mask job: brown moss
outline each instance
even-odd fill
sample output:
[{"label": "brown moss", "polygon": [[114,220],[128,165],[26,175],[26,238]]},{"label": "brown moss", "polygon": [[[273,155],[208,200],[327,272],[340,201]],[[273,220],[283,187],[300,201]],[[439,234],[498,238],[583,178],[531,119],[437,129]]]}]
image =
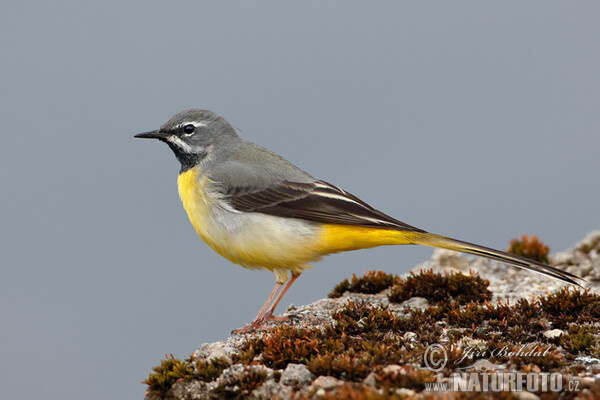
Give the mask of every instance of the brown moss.
[{"label": "brown moss", "polygon": [[250,339],[243,345],[239,357],[239,361],[249,364],[252,363],[256,356],[260,355],[262,364],[266,365],[275,369],[283,369],[290,363],[299,363],[306,364],[310,358],[322,352],[339,348],[343,348],[344,344],[337,339],[338,335],[326,336],[330,329],[323,330],[316,328],[298,328],[294,326],[282,325],[273,329],[272,331]]},{"label": "brown moss", "polygon": [[283,369],[290,363],[304,363],[314,374],[333,376],[342,380],[357,381],[364,379],[371,369],[378,365],[387,365],[397,363],[403,358],[402,342],[394,334],[399,331],[401,318],[394,316],[387,308],[368,305],[362,302],[358,303],[348,302],[347,305],[334,314],[335,326],[325,326],[321,328],[306,328],[291,326],[276,327],[270,332],[248,340],[242,347],[239,360],[247,364],[260,363],[276,369]]},{"label": "brown moss", "polygon": [[[405,398],[394,394],[391,395],[378,393],[375,389],[361,384],[351,383],[346,383],[327,392],[323,395],[318,397],[319,400],[337,400],[341,399],[346,400],[399,400]],[[307,394],[296,397],[300,400],[304,400],[313,399],[314,393]]]},{"label": "brown moss", "polygon": [[342,380],[353,381],[359,381],[365,378],[370,373],[370,363],[359,356],[352,348],[349,351],[343,354],[329,352],[322,355],[320,354],[308,361],[307,366],[311,372],[318,376],[332,376]]},{"label": "brown moss", "polygon": [[364,302],[357,302],[349,301],[344,307],[333,313],[333,317],[337,324],[336,328],[347,334],[353,335],[363,333],[371,334],[389,330],[402,330],[403,326],[401,318],[394,316],[392,312],[387,307],[379,306],[373,306]]},{"label": "brown moss", "polygon": [[522,235],[520,240],[516,238],[511,239],[509,247],[506,251],[513,254],[524,257],[529,259],[547,264],[548,262],[549,247],[540,241],[536,235],[532,235],[530,240],[527,235]]},{"label": "brown moss", "polygon": [[454,273],[447,274],[435,273],[431,270],[423,270],[416,274],[413,271],[409,277],[400,281],[398,285],[394,286],[388,298],[392,303],[401,303],[413,297],[423,297],[436,304],[444,303],[453,301],[459,304],[465,304],[469,302],[480,302],[492,299],[492,294],[488,289],[489,281],[483,280],[476,274],[464,275],[461,273]]},{"label": "brown moss", "polygon": [[382,367],[375,368],[375,377],[377,387],[382,389],[388,393],[393,393],[392,389],[401,388],[405,388],[412,389],[418,392],[424,390],[427,383],[431,383],[436,381],[436,375],[427,369],[418,369],[405,365],[394,371],[384,371]]},{"label": "brown moss", "polygon": [[[233,362],[248,365],[262,364],[277,370],[285,369],[290,362],[304,364],[314,374],[332,376],[349,383],[326,393],[333,398],[386,398],[396,396],[395,388],[404,387],[419,391],[436,376],[424,370],[424,353],[429,345],[441,342],[442,330],[446,332],[447,365],[441,373],[446,375],[458,368],[468,367],[481,358],[524,372],[555,371],[566,371],[567,359],[571,360],[580,353],[600,358],[600,328],[593,325],[600,316],[600,296],[584,291],[564,289],[531,301],[522,298],[514,305],[507,302],[490,303],[487,299],[487,283],[476,276],[442,275],[426,271],[398,283],[408,285],[409,280],[419,295],[430,298],[432,305],[425,309],[406,310],[399,315],[386,306],[372,305],[365,301],[349,301],[332,315],[333,324],[313,328],[283,325],[250,338],[243,344],[239,354],[233,355]],[[155,368],[146,381],[150,397],[163,397],[175,382],[191,380],[214,381],[231,364],[224,360],[177,360],[170,356]],[[246,397],[266,380],[266,373],[252,369],[237,382],[219,387],[215,394],[221,397],[237,398]],[[471,340],[478,339],[485,342],[487,352],[467,358],[464,344],[457,344],[463,338]],[[430,277],[439,289],[441,278],[451,281],[445,288],[452,294],[436,294],[435,288],[427,282]],[[542,333],[551,327],[558,327],[567,331],[564,336],[548,339]],[[377,391],[360,384],[372,371],[375,375]],[[542,354],[514,355],[524,344]],[[387,365],[403,365],[400,373],[382,373]],[[461,297],[458,288],[469,291],[469,297]],[[460,393],[457,398],[469,398],[469,394]]]},{"label": "brown moss", "polygon": [[589,290],[570,289],[570,287],[566,287],[548,296],[543,296],[538,299],[540,308],[544,311],[547,317],[557,328],[564,329],[571,323],[592,323],[597,322],[600,317],[600,297],[596,294],[591,294]]},{"label": "brown moss", "polygon": [[375,271],[374,270],[365,272],[363,277],[357,278],[354,273],[350,281],[347,279],[336,285],[332,291],[328,296],[331,298],[340,298],[346,291],[355,293],[376,294],[399,282],[399,277],[392,274],[387,274],[381,271]]}]

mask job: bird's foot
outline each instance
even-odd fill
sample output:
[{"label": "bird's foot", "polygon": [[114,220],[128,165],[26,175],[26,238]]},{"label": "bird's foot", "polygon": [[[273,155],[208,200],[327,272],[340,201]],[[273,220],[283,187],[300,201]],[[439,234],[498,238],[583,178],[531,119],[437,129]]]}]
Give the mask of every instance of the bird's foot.
[{"label": "bird's foot", "polygon": [[270,321],[287,322],[291,320],[286,316],[275,316],[271,313],[267,313],[255,320],[241,328],[236,329],[232,331],[233,334],[240,333],[245,333],[259,329],[270,329],[273,328],[266,325],[265,326],[265,322]]},{"label": "bird's foot", "polygon": [[280,322],[287,322],[291,320],[286,316],[275,316],[271,313],[267,313],[261,318],[261,322],[265,322],[271,320],[277,321]]},{"label": "bird's foot", "polygon": [[232,334],[239,334],[246,333],[259,329],[265,329],[269,328],[264,325],[262,320],[257,320],[259,321],[253,321],[252,323],[248,324],[241,328],[235,329],[232,332]]}]

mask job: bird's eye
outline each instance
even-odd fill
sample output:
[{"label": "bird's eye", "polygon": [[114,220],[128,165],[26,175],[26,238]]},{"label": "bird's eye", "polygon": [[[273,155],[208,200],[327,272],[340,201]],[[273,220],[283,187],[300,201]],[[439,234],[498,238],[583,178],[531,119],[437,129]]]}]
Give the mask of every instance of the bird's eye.
[{"label": "bird's eye", "polygon": [[190,135],[194,133],[196,128],[195,127],[194,125],[190,124],[183,126],[183,132],[188,135]]}]

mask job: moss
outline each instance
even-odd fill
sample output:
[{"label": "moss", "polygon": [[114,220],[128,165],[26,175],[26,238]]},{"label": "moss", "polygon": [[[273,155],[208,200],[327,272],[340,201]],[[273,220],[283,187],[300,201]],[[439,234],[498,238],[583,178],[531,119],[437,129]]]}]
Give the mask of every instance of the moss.
[{"label": "moss", "polygon": [[435,273],[431,270],[423,270],[416,274],[413,271],[408,278],[401,280],[399,284],[394,287],[388,297],[391,302],[397,303],[401,303],[413,297],[422,297],[426,298],[435,304],[444,303],[454,301],[460,304],[465,304],[469,302],[480,302],[492,299],[492,294],[488,289],[489,281],[483,280],[475,274],[468,275],[464,275],[460,273],[453,273],[447,274]]},{"label": "moss", "polygon": [[297,328],[293,326],[282,325],[273,329],[272,331],[250,339],[242,347],[238,360],[247,364],[252,363],[256,356],[260,355],[261,363],[275,369],[283,369],[290,363],[299,363],[306,364],[310,358],[322,352],[333,351],[337,348],[343,348],[344,344],[338,340],[339,335],[335,335],[328,337],[328,332],[331,333],[330,329],[323,330],[316,328]]},{"label": "moss", "polygon": [[350,349],[349,351],[343,354],[335,353],[327,353],[323,355],[320,354],[310,359],[307,364],[308,369],[317,376],[332,376],[342,380],[355,381],[359,381],[365,378],[370,373],[369,363],[364,359],[360,358],[354,350]]},{"label": "moss", "polygon": [[[379,393],[374,389],[370,387],[354,383],[346,383],[329,391],[323,395],[318,397],[319,400],[336,400],[340,399],[349,400],[398,400],[406,398],[393,394],[383,394]],[[296,399],[303,400],[314,399],[314,393],[310,393],[307,395],[301,395]]]},{"label": "moss", "polygon": [[522,235],[521,240],[515,238],[511,239],[509,247],[506,251],[510,253],[536,261],[548,264],[549,247],[540,241],[536,235],[532,235],[530,240],[527,235]]},{"label": "moss", "polygon": [[417,391],[421,391],[425,389],[427,383],[431,383],[436,381],[436,377],[434,373],[425,369],[418,369],[405,365],[394,371],[384,371],[382,367],[375,368],[375,372],[376,386],[384,390],[384,392],[391,393],[397,388],[407,388]]},{"label": "moss", "polygon": [[597,327],[589,325],[571,325],[568,329],[567,334],[560,337],[560,343],[565,350],[574,355],[583,354],[597,357],[598,341],[597,337],[598,331]]},{"label": "moss", "polygon": [[522,343],[518,344],[502,342],[491,342],[494,344],[490,347],[490,351],[494,351],[495,356],[493,359],[495,363],[504,364],[510,364],[512,368],[525,372],[537,372],[541,371],[548,372],[554,372],[559,370],[566,365],[566,359],[555,346],[539,343]]},{"label": "moss", "polygon": [[333,376],[343,380],[357,381],[364,379],[371,369],[377,365],[386,365],[397,363],[402,357],[401,343],[394,334],[400,327],[399,322],[401,318],[393,316],[387,308],[370,306],[362,302],[358,303],[351,302],[334,314],[335,326],[325,326],[321,328],[306,328],[291,326],[276,327],[270,332],[248,340],[242,347],[239,360],[247,364],[260,363],[276,369],[283,369],[290,363],[304,363],[314,374]]},{"label": "moss", "polygon": [[[316,376],[332,376],[348,383],[326,392],[326,398],[394,398],[396,388],[403,387],[419,391],[429,382],[434,382],[437,376],[424,370],[424,354],[430,344],[444,342],[447,355],[447,364],[441,373],[446,375],[458,368],[470,367],[478,359],[488,359],[493,363],[526,372],[557,371],[565,372],[567,363],[580,353],[600,358],[600,328],[594,325],[600,316],[600,296],[584,291],[566,289],[532,300],[521,299],[513,305],[507,302],[490,303],[486,282],[475,276],[433,274],[430,270],[396,283],[431,300],[432,305],[425,309],[409,309],[399,314],[384,306],[371,304],[366,301],[350,301],[332,314],[333,323],[318,327],[302,327],[285,324],[247,339],[232,361],[249,366],[261,364],[274,369],[276,382],[280,377],[279,371],[291,363],[304,364]],[[231,363],[225,360],[178,360],[170,356],[155,368],[146,381],[150,398],[164,397],[175,382],[192,380],[215,381]],[[215,393],[218,397],[238,398],[247,397],[267,379],[266,372],[248,367],[238,381],[219,387]],[[486,353],[471,355],[467,353],[468,343],[485,342]],[[550,340],[542,334],[552,326],[566,330],[566,334]],[[374,373],[376,389],[368,388],[362,382],[370,373]],[[513,354],[525,345],[539,354]],[[446,295],[436,292],[436,287],[426,281],[430,278],[447,291]],[[383,372],[388,365],[402,365],[401,370]],[[470,394],[459,393],[457,398],[469,398]],[[354,279],[357,289],[366,286]],[[461,297],[460,290],[468,292],[470,297]]]},{"label": "moss", "polygon": [[[276,369],[283,369],[290,363],[304,363],[314,374],[333,376],[342,380],[357,381],[364,379],[371,369],[378,365],[388,365],[406,361],[418,361],[418,355],[403,348],[403,340],[396,335],[403,331],[404,318],[394,316],[387,307],[372,306],[362,302],[350,302],[333,315],[336,324],[317,328],[306,328],[291,326],[281,326],[249,340],[243,345],[239,358],[241,362],[252,364],[257,362]],[[428,329],[439,334],[440,330]],[[423,349],[419,347],[421,357]]]},{"label": "moss", "polygon": [[589,290],[570,289],[570,287],[566,287],[548,296],[543,296],[538,299],[540,307],[546,314],[548,318],[557,328],[564,329],[571,323],[592,323],[597,322],[600,317],[600,297],[596,294],[591,294]]},{"label": "moss", "polygon": [[387,307],[370,305],[364,302],[356,302],[348,301],[347,305],[334,313],[333,317],[337,324],[336,327],[345,333],[351,335],[363,333],[370,334],[382,331],[391,330],[397,331],[402,330],[403,326],[401,318],[394,316],[391,311]]},{"label": "moss", "polygon": [[232,381],[230,380],[221,384],[215,388],[213,393],[219,398],[234,399],[243,399],[248,397],[254,389],[258,388],[261,385],[267,380],[267,372],[256,368],[247,368],[243,373]]},{"label": "moss", "polygon": [[152,399],[165,397],[164,396],[173,384],[181,380],[189,380],[193,378],[194,374],[194,368],[191,362],[175,359],[172,354],[165,356],[165,360],[161,360],[160,365],[153,367],[153,371],[143,383],[148,385],[147,395]]},{"label": "moss", "polygon": [[355,293],[376,294],[399,282],[399,277],[395,275],[385,273],[381,271],[373,271],[375,270],[365,272],[363,277],[357,278],[354,273],[350,282],[347,279],[336,285],[332,291],[328,296],[331,298],[340,298],[346,291]]},{"label": "moss", "polygon": [[[231,365],[230,361],[223,359],[214,358],[207,361],[203,360],[199,360],[195,362],[195,369],[193,378],[196,379],[207,382],[213,381],[221,375],[223,371]],[[189,360],[193,360],[192,358]]]},{"label": "moss", "polygon": [[221,375],[222,371],[230,365],[229,361],[222,359],[212,359],[208,361],[200,360],[195,362],[192,356],[184,361],[175,358],[172,354],[166,356],[165,360],[161,360],[160,366],[153,367],[153,371],[143,383],[148,384],[148,389],[147,393],[151,399],[159,398],[163,398],[174,383],[181,381],[199,380],[208,382],[214,380]]}]

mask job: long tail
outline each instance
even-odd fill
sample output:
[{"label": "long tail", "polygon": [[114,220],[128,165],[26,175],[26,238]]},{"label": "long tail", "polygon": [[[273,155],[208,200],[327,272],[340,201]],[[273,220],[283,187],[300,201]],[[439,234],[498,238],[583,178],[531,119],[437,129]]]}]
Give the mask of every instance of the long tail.
[{"label": "long tail", "polygon": [[555,278],[568,283],[582,287],[578,281],[585,281],[581,278],[568,272],[560,270],[552,266],[512,254],[478,245],[430,233],[411,233],[412,243],[458,251],[485,257],[514,265],[521,268],[526,269]]}]

